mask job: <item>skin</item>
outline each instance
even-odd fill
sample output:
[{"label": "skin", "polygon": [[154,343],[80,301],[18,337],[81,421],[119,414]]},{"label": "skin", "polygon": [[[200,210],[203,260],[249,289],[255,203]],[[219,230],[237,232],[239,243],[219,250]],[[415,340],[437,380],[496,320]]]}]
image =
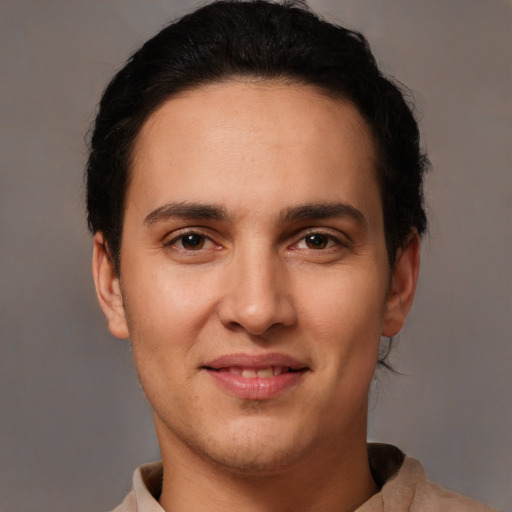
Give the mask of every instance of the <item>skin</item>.
[{"label": "skin", "polygon": [[[352,103],[327,97],[312,87],[294,84],[231,81],[194,89],[169,100],[148,118],[136,140],[124,218],[120,277],[115,274],[101,232],[95,236],[93,271],[99,300],[114,336],[131,339],[136,370],[153,412],[164,465],[164,482],[160,502],[165,510],[228,510],[238,506],[247,511],[350,511],[366,501],[377,489],[371,477],[366,454],[367,397],[377,361],[380,337],[398,334],[412,304],[419,266],[419,241],[415,231],[397,255],[397,264],[391,270],[387,259],[380,194],[375,175],[375,149],[368,127]],[[268,353],[290,356],[307,368],[293,384],[267,400],[240,398],[225,390],[205,367],[207,362],[229,354],[263,355]]]}]

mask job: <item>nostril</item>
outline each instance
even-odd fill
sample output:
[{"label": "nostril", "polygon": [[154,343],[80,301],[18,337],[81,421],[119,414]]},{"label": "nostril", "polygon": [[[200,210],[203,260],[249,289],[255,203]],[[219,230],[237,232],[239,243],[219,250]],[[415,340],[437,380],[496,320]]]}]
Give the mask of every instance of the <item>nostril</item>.
[{"label": "nostril", "polygon": [[270,276],[259,276],[266,284],[255,284],[252,279],[250,283],[245,280],[238,281],[229,286],[218,305],[218,317],[225,328],[236,331],[243,330],[255,336],[264,335],[268,330],[273,329],[277,326],[288,326],[294,324],[296,320],[296,312],[288,293],[284,297],[282,287],[278,282],[270,281]]}]

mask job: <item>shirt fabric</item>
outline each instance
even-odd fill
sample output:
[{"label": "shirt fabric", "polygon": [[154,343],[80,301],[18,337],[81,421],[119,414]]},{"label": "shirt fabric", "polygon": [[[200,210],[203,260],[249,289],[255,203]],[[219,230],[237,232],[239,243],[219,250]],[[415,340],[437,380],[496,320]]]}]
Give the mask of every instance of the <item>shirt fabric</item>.
[{"label": "shirt fabric", "polygon": [[[396,447],[385,444],[369,443],[368,448],[369,462],[373,477],[380,490],[354,512],[497,512],[497,510],[482,504],[472,499],[456,494],[428,481],[421,465],[417,460],[406,456]],[[135,472],[133,478],[133,488],[122,503],[113,512],[165,512],[157,500],[161,491],[163,470],[161,462],[140,466]]]}]

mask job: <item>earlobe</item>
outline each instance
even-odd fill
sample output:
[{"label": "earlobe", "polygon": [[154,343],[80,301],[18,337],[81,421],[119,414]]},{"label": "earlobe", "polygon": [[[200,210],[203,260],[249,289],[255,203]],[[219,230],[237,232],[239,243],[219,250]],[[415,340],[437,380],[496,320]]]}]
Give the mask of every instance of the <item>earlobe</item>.
[{"label": "earlobe", "polygon": [[107,320],[111,334],[119,338],[128,338],[129,334],[119,280],[109,254],[103,234],[99,232],[94,235],[94,245],[92,265],[92,270],[95,287],[99,303]]},{"label": "earlobe", "polygon": [[405,322],[407,316],[412,306],[417,283],[420,265],[420,242],[418,234],[415,229],[411,233],[405,245],[398,250],[395,266],[393,270],[389,293],[386,302],[382,336],[387,337],[395,336],[402,328]]}]

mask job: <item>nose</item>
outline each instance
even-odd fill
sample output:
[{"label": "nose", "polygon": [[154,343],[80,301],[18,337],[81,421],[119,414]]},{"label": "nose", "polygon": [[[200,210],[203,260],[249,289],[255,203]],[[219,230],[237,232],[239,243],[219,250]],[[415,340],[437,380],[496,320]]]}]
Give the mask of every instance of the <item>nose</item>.
[{"label": "nose", "polygon": [[278,256],[272,253],[271,249],[264,251],[257,247],[252,250],[239,251],[233,258],[227,270],[229,274],[222,298],[220,302],[218,312],[221,323],[228,329],[243,329],[252,335],[259,336],[263,335],[272,328],[278,326],[290,326],[296,322],[296,312],[293,302],[292,291],[286,271]]}]

